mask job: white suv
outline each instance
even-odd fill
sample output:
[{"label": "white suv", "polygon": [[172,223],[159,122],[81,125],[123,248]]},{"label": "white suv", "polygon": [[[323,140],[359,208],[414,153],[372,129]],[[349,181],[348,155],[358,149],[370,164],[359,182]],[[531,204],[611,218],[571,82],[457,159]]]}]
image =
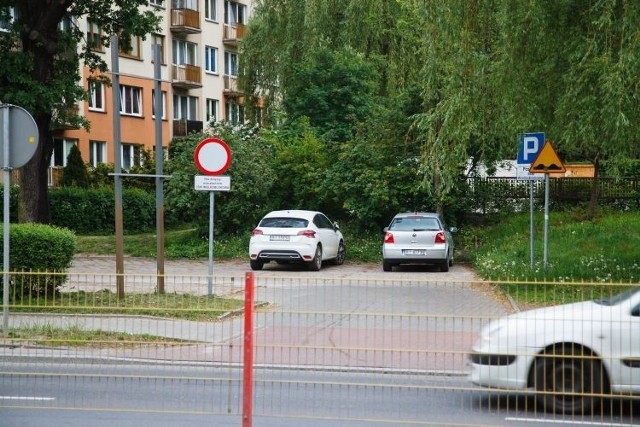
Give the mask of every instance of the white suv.
[{"label": "white suv", "polygon": [[345,258],[345,250],[344,239],[338,225],[329,220],[323,213],[315,211],[299,210],[272,211],[262,218],[257,227],[253,230],[249,245],[250,265],[253,270],[261,270],[264,264],[273,261],[280,263],[306,263],[309,269],[313,271],[320,271],[323,261],[330,260],[337,265],[341,265]]}]

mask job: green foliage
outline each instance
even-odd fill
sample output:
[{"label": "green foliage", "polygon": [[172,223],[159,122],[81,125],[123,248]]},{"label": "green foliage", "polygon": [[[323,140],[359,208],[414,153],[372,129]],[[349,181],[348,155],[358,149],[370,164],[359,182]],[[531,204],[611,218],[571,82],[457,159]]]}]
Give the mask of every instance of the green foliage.
[{"label": "green foliage", "polygon": [[[50,199],[53,224],[73,230],[77,233],[93,235],[100,234],[113,234],[115,226],[115,198],[113,189],[107,188],[83,189],[67,187],[65,188],[54,188],[50,190]],[[145,191],[138,189],[123,189],[123,225],[125,233],[136,233],[149,230],[155,227],[155,196]]]},{"label": "green foliage", "polygon": [[[216,192],[214,196],[214,217],[216,230],[230,234],[247,230],[248,224],[255,224],[259,218],[274,205],[270,193],[276,177],[273,171],[273,149],[266,141],[262,139],[255,128],[241,127],[234,129],[229,125],[221,124],[212,131],[230,146],[232,154],[232,162],[226,174],[231,176],[231,192]],[[198,191],[194,190],[194,176],[200,174],[194,163],[194,151],[199,142],[211,135],[195,135],[173,140],[169,148],[170,158],[166,165],[167,172],[172,178],[166,182],[165,196],[167,216],[178,222],[194,224],[201,229],[203,235],[207,235],[210,213],[210,192]]]},{"label": "green foliage", "polygon": [[294,120],[302,116],[310,117],[310,123],[326,141],[344,141],[349,140],[356,125],[367,117],[373,107],[378,78],[372,63],[352,49],[344,48],[337,50],[333,47],[310,52],[306,60],[294,66],[293,75],[285,93],[283,104],[286,112]]},{"label": "green foliage", "polygon": [[[19,187],[13,184],[10,188],[10,198],[9,202],[10,216],[10,222],[18,222],[19,194]],[[4,213],[4,185],[0,187],[0,208]]]},{"label": "green foliage", "polygon": [[542,262],[543,246],[543,216],[537,212],[534,219],[534,267],[530,269],[529,236],[529,218],[527,214],[506,216],[497,225],[475,229],[475,237],[477,248],[471,255],[475,269],[484,279],[492,280],[555,281],[565,282],[581,280],[599,282],[621,281],[635,283],[640,279],[640,266],[637,249],[640,245],[640,216],[634,213],[619,213],[605,212],[593,219],[585,219],[584,210],[562,212],[554,212],[550,217],[548,251],[548,265],[546,271]]},{"label": "green foliage", "polygon": [[[40,272],[63,273],[70,267],[76,247],[75,234],[67,229],[41,224],[11,224],[10,229],[10,271],[23,272],[11,275],[11,296],[22,298],[26,296],[52,296],[58,291],[58,287],[64,283],[66,279],[65,274],[31,275],[27,272]],[[1,239],[4,230],[0,230]],[[0,250],[0,256],[3,256],[3,250]]]},{"label": "green foliage", "polygon": [[60,185],[64,187],[76,187],[85,188],[89,187],[89,177],[86,166],[83,161],[80,151],[75,143],[71,148],[71,149],[67,158],[67,166],[64,167]]}]

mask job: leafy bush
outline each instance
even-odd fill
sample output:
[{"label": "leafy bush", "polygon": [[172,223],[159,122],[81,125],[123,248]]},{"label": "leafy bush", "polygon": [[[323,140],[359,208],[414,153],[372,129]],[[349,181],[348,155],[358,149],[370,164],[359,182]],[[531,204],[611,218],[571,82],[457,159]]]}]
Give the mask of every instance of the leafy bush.
[{"label": "leafy bush", "polygon": [[[74,233],[67,229],[41,224],[10,224],[10,271],[23,272],[25,274],[13,274],[11,278],[12,296],[23,298],[27,296],[53,296],[57,291],[58,287],[66,281],[66,275],[57,273],[63,273],[70,267],[76,247],[76,238]],[[29,275],[28,272],[51,272],[51,275]],[[0,250],[0,256],[4,257],[3,246]],[[4,230],[0,230],[0,235],[2,239]]]},{"label": "leafy bush", "polygon": [[[50,190],[51,215],[53,224],[70,229],[79,234],[93,235],[106,234],[113,234],[115,227],[115,197],[113,189],[105,187],[89,189],[70,188],[56,188]],[[123,190],[123,225],[125,233],[136,233],[151,230],[155,225],[155,196],[145,191],[136,188]]]}]

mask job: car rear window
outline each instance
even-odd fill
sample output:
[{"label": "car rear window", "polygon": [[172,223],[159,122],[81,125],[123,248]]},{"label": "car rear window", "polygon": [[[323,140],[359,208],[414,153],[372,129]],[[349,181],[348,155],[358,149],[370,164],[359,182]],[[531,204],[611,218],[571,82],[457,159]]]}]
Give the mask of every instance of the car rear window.
[{"label": "car rear window", "polygon": [[440,230],[440,225],[437,219],[429,217],[411,216],[413,217],[408,217],[396,218],[389,227],[389,230],[398,231],[415,231],[436,230]]},{"label": "car rear window", "polygon": [[258,226],[268,228],[306,228],[309,221],[305,219],[299,218],[291,218],[272,217],[268,218],[264,218]]}]

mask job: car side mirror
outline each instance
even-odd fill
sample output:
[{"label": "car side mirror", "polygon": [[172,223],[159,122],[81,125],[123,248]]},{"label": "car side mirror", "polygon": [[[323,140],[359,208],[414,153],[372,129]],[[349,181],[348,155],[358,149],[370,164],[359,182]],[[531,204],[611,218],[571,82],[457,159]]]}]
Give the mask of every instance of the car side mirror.
[{"label": "car side mirror", "polygon": [[334,222],[334,228],[335,230],[339,230],[340,228],[339,224],[336,222]]},{"label": "car side mirror", "polygon": [[386,233],[388,230],[388,226],[383,228],[383,233]]}]

